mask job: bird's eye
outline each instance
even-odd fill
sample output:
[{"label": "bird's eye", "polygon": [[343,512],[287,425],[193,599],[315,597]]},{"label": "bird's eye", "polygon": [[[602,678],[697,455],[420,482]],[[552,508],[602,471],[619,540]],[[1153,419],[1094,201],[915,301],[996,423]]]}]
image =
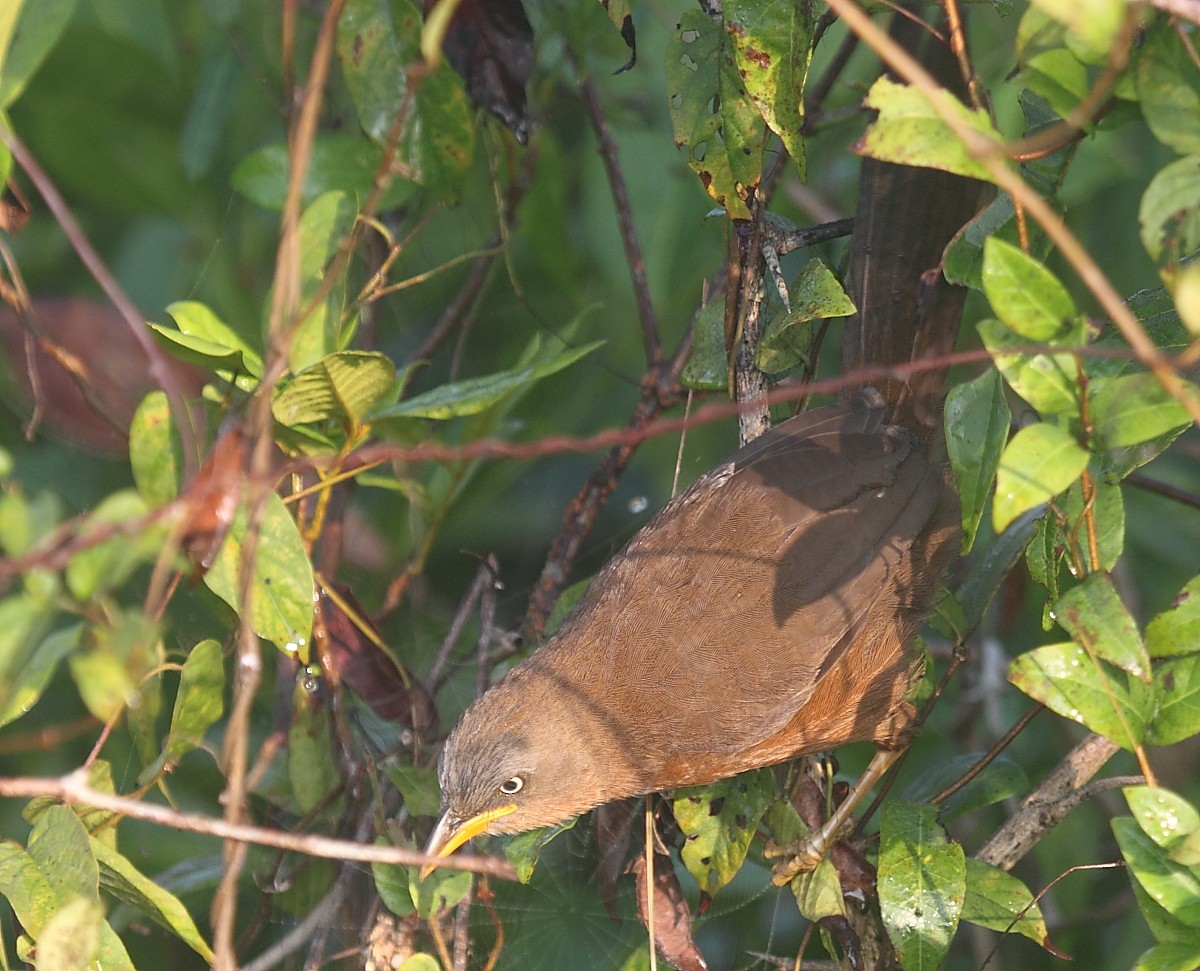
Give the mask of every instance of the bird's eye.
[{"label": "bird's eye", "polygon": [[524,780],[519,776],[515,776],[498,786],[500,790],[504,795],[513,795],[517,793],[523,788]]}]

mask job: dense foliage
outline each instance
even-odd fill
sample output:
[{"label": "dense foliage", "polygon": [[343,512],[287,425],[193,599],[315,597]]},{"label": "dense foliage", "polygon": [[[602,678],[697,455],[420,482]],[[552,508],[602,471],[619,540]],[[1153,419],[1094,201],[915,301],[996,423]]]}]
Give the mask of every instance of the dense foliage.
[{"label": "dense foliage", "polygon": [[[969,291],[946,409],[947,455],[963,498],[963,556],[932,621],[920,701],[941,693],[869,832],[856,878],[828,862],[775,891],[762,845],[800,833],[792,774],[767,770],[653,803],[661,831],[652,920],[661,951],[682,967],[789,967],[796,957],[842,960],[874,913],[904,968],[980,968],[994,951],[1013,966],[1167,969],[1200,967],[1200,460],[1200,268],[1200,73],[1194,4],[1083,0],[929,5],[910,18],[950,42],[964,96],[943,89],[888,36],[882,4],[588,0],[443,0],[426,15],[406,0],[253,3],[240,0],[10,0],[0,5],[0,323],[9,419],[0,423],[0,875],[3,967],[128,968],[372,966],[631,969],[649,967],[642,847],[627,878],[625,839],[589,825],[501,842],[525,883],[444,867],[422,882],[410,862],[437,814],[436,744],[478,690],[556,626],[575,588],[669,497],[686,400],[681,478],[692,480],[735,443],[728,379],[774,388],[773,411],[845,388],[836,338],[850,314],[844,218],[857,212],[858,156],[973,177],[997,191],[931,269]],[[730,363],[746,325],[762,334],[746,361]],[[850,779],[870,752],[838,752]],[[1002,738],[981,772],[952,788]]]}]

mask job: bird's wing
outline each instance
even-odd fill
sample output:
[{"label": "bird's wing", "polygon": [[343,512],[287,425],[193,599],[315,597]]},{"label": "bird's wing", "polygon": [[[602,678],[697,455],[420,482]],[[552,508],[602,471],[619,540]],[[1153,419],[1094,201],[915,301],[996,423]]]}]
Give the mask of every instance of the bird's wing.
[{"label": "bird's wing", "polygon": [[[684,756],[692,739],[703,738],[707,751],[738,751],[782,728],[813,691],[823,673],[853,639],[878,597],[890,595],[889,577],[936,504],[942,482],[910,434],[880,425],[880,412],[859,402],[811,412],[786,422],[737,453],[671,503],[603,570],[555,645],[577,668],[570,676],[586,682],[597,699],[656,719],[664,706],[672,713],[661,743]],[[569,649],[581,635],[589,638],[588,650]]]}]

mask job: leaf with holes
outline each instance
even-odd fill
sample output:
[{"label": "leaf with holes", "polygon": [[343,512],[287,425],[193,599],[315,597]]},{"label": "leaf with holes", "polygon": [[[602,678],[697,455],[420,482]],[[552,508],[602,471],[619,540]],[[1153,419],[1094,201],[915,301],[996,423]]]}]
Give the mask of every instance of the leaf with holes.
[{"label": "leaf with holes", "polygon": [[685,838],[681,859],[697,881],[702,892],[710,895],[732,880],[742,865],[757,827],[769,805],[774,791],[773,778],[769,770],[763,769],[708,785],[678,791],[672,803],[676,820]]},{"label": "leaf with holes", "polygon": [[780,138],[799,170],[801,179],[805,177],[805,144],[802,132],[804,121],[804,89],[812,54],[816,4],[783,0],[725,0],[723,8],[725,30],[731,38],[736,55],[738,70],[748,95],[769,128]]},{"label": "leaf with holes", "polygon": [[666,66],[669,111],[677,147],[686,149],[689,165],[699,177],[707,193],[721,205],[732,218],[750,218],[746,201],[756,189],[761,177],[766,128],[743,87],[729,39],[702,10],[685,10],[668,44]]}]

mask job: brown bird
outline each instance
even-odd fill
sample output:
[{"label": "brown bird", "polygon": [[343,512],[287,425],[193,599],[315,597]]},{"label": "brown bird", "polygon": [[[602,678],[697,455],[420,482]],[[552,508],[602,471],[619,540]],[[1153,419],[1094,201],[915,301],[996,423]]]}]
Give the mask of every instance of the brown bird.
[{"label": "brown bird", "polygon": [[[915,713],[903,698],[916,672],[907,649],[938,588],[942,572],[957,545],[959,510],[945,473],[912,431],[886,424],[883,400],[868,390],[858,398],[789,419],[738,451],[668,504],[597,576],[557,635],[474,702],[446,741],[438,771],[445,809],[426,852],[443,857],[476,835],[510,833],[557,823],[614,799],[705,783],[853,741],[870,741],[886,753],[903,746]],[[887,755],[868,770],[876,778],[891,759]],[[827,826],[826,841],[848,814]]]}]

